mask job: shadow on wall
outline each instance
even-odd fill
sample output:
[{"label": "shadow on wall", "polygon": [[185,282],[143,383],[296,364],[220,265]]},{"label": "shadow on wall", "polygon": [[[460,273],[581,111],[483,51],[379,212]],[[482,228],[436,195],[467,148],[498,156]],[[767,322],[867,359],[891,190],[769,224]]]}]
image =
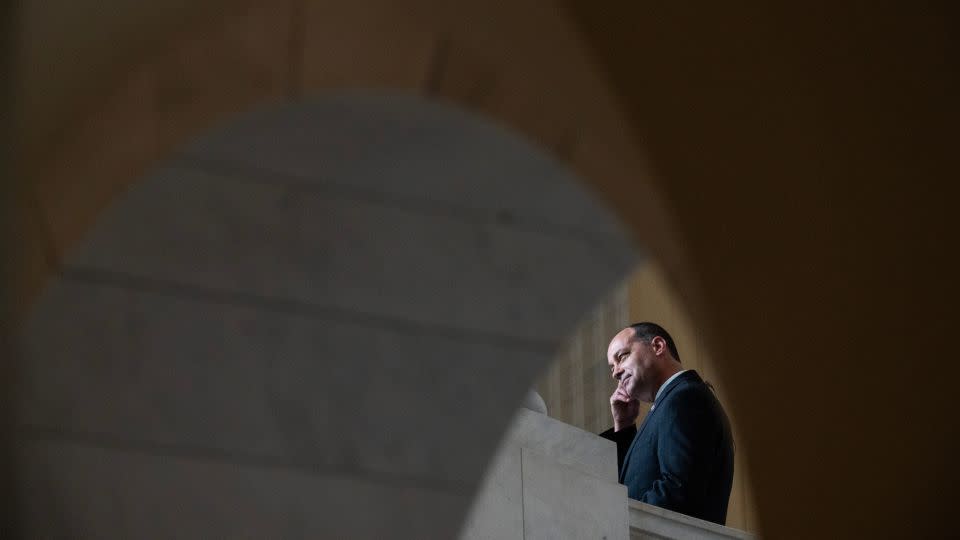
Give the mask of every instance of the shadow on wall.
[{"label": "shadow on wall", "polygon": [[256,111],[188,145],[119,198],[71,253],[32,310],[24,331],[18,414],[19,495],[25,507],[23,526],[27,537],[453,537],[461,525],[484,469],[515,408],[566,334],[641,258],[616,222],[563,167],[521,139],[461,111],[410,96],[353,94]]}]

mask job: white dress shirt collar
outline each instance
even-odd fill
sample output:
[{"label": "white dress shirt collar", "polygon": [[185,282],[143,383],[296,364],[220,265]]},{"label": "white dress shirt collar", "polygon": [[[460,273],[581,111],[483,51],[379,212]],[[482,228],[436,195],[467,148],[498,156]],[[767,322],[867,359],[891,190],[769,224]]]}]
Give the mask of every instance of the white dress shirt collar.
[{"label": "white dress shirt collar", "polygon": [[687,370],[682,369],[673,375],[664,382],[658,390],[655,396],[654,403],[651,407],[650,411],[653,411],[660,396],[665,390],[676,378]]}]

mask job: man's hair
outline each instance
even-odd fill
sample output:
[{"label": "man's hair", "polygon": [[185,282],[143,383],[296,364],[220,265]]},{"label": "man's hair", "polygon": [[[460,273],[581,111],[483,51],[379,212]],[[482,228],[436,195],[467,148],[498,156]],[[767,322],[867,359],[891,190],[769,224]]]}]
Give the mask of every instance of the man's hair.
[{"label": "man's hair", "polygon": [[665,329],[656,323],[648,322],[633,323],[628,327],[635,330],[634,338],[641,340],[646,343],[650,343],[653,338],[658,336],[664,339],[671,354],[675,360],[680,361],[680,357],[677,348],[673,339]]}]

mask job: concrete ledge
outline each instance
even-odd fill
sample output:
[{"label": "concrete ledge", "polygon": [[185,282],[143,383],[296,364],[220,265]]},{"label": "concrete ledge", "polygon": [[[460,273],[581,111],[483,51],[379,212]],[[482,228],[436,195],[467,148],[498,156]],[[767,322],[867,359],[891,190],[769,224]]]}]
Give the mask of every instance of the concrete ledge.
[{"label": "concrete ledge", "polygon": [[509,445],[530,449],[542,454],[552,460],[608,482],[617,482],[617,461],[615,444],[594,434],[556,420],[545,415],[522,409],[517,412],[510,429],[501,444],[502,448]]},{"label": "concrete ledge", "polygon": [[754,540],[758,537],[741,530],[727,527],[633,500],[628,500],[630,535],[631,540],[665,539],[706,540],[727,539]]}]

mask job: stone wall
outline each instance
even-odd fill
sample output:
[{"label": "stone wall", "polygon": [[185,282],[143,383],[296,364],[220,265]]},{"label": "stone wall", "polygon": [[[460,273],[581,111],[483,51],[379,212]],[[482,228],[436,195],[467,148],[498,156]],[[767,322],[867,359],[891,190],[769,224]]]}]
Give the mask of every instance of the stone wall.
[{"label": "stone wall", "polygon": [[408,96],[354,96],[258,111],[189,146],[123,194],[63,262],[58,275],[32,309],[23,333],[18,406],[18,484],[25,537],[136,538],[266,537],[451,538],[458,531],[506,422],[534,377],[569,328],[637,262],[627,240],[564,169],[520,139],[464,113]]},{"label": "stone wall", "polygon": [[612,442],[535,412],[520,409],[508,430],[487,473],[461,536],[461,540],[500,539],[559,539],[606,538],[610,540],[627,540],[628,528],[626,489],[617,482],[616,447]]}]

